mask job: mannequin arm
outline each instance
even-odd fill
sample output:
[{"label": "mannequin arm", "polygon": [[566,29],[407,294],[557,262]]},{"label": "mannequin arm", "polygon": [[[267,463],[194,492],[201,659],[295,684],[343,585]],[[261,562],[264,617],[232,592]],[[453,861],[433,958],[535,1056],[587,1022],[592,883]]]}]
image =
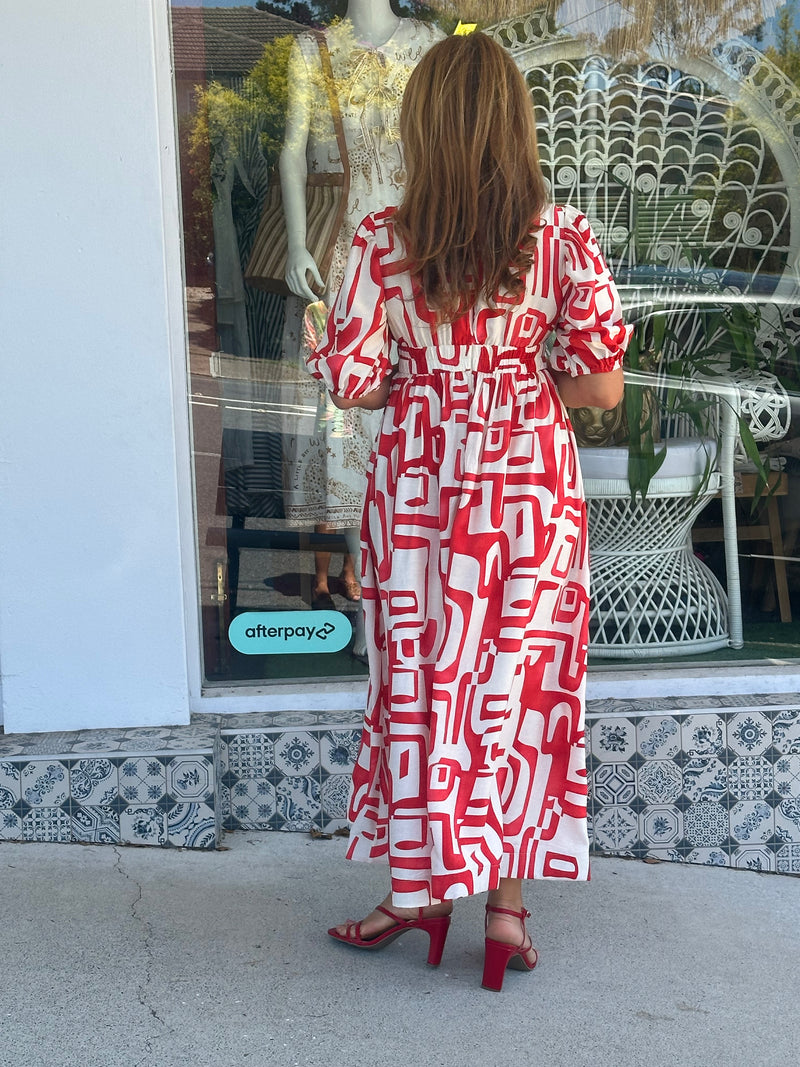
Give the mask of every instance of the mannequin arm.
[{"label": "mannequin arm", "polygon": [[[306,249],[306,198],[305,194],[307,174],[306,152],[310,123],[312,89],[305,62],[299,47],[296,43],[291,52],[288,73],[289,90],[285,138],[279,162],[280,180],[288,240],[287,266],[285,278],[290,291],[310,302],[316,300],[325,286],[314,260]],[[315,294],[310,287],[306,275],[308,271],[320,291]]]}]

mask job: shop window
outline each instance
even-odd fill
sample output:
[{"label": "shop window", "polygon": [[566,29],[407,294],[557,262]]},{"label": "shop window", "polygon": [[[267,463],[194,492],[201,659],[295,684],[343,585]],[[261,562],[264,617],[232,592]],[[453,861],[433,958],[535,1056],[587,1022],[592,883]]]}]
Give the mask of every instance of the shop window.
[{"label": "shop window", "polygon": [[[301,149],[312,173],[338,169],[343,138],[352,174],[338,241],[323,272],[334,288],[352,228],[368,210],[396,202],[402,194],[402,154],[396,127],[402,87],[416,58],[440,36],[479,24],[509,49],[526,76],[537,113],[542,163],[554,200],[574,204],[588,215],[614,272],[637,332],[629,357],[628,400],[614,413],[574,412],[589,500],[594,589],[590,660],[595,666],[677,659],[689,662],[794,658],[800,649],[800,511],[795,503],[800,472],[798,265],[800,261],[800,91],[788,75],[799,67],[792,23],[778,17],[760,27],[761,5],[741,4],[740,20],[724,22],[711,1],[699,4],[709,31],[689,37],[659,21],[659,4],[579,5],[567,1],[540,8],[524,4],[392,3],[399,29],[379,48],[368,48],[346,23],[347,3],[172,4],[172,25],[180,148],[200,603],[206,685],[365,677],[358,597],[358,512],[373,423],[333,410],[303,369],[301,320],[307,301],[275,290],[260,266],[271,250],[272,232],[264,224],[294,93],[306,92],[309,123]],[[328,31],[343,128],[338,138],[311,23]]]}]

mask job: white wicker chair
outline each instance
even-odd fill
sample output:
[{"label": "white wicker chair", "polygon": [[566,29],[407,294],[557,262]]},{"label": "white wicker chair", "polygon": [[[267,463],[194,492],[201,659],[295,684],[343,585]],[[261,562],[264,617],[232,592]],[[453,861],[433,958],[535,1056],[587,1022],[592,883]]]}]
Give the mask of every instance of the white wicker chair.
[{"label": "white wicker chair", "polygon": [[[728,42],[705,56],[656,56],[632,64],[585,53],[585,43],[553,29],[541,11],[496,25],[490,32],[508,49],[527,78],[539,118],[540,157],[555,201],[572,203],[588,215],[629,305],[652,301],[672,306],[686,354],[705,343],[703,317],[697,310],[703,294],[715,287],[724,297],[799,304],[800,220],[800,93],[762,54],[742,41]],[[788,430],[789,401],[765,366],[757,382],[739,372],[688,383],[686,388],[705,389],[716,402],[716,440],[701,443],[688,423],[664,427],[669,457],[652,482],[646,501],[631,502],[626,448],[581,450],[589,510],[593,600],[590,648],[599,655],[620,658],[666,656],[742,644],[734,475],[740,413],[747,418],[757,440],[771,440]],[[722,496],[727,591],[692,551],[691,526],[698,514],[717,493]],[[769,333],[769,315],[764,315],[763,330]],[[650,279],[641,280],[642,263]]]}]

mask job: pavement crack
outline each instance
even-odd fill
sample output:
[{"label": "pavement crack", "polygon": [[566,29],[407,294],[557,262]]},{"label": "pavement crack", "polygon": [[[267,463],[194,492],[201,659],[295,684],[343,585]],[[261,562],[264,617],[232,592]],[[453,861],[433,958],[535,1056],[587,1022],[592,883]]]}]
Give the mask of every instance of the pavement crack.
[{"label": "pavement crack", "polygon": [[[168,1033],[172,1032],[166,1021],[159,1013],[150,995],[155,958],[153,949],[154,939],[153,931],[150,923],[142,912],[143,886],[124,866],[121,850],[116,846],[112,846],[115,856],[114,871],[133,887],[135,894],[130,904],[130,915],[136,925],[140,927],[142,934],[141,940],[145,955],[144,976],[137,986],[137,999],[140,1005],[148,1014],[155,1021]],[[144,1043],[145,1056],[135,1067],[150,1061],[154,1051],[151,1039],[146,1039]]]}]

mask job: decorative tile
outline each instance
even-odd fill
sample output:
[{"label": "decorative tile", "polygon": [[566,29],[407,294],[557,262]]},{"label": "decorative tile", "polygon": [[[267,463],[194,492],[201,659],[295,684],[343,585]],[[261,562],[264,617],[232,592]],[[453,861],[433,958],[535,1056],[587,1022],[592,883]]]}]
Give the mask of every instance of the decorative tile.
[{"label": "decorative tile", "polygon": [[[286,712],[278,712],[272,713],[272,727],[277,729],[284,730],[288,728],[317,724],[320,718],[317,714],[310,712],[288,711]],[[327,720],[327,713],[322,718]]]},{"label": "decorative tile", "polygon": [[0,761],[0,808],[11,808],[21,797],[21,765],[8,761]]},{"label": "decorative tile", "polygon": [[264,732],[253,733],[238,733],[230,737],[223,746],[227,754],[228,770],[238,778],[263,778],[274,765],[274,741]]},{"label": "decorative tile", "polygon": [[135,746],[139,744],[146,738],[148,742],[146,747],[149,752],[156,745],[160,751],[174,751],[176,747],[189,751],[199,752],[213,748],[218,732],[218,726],[209,727],[205,724],[195,723],[190,725],[155,728],[136,728],[126,730],[123,735],[123,744],[126,750],[135,751]]},{"label": "decorative tile", "polygon": [[772,723],[773,733],[773,742],[778,751],[783,754],[800,754],[800,710],[793,709],[779,711],[775,716]]},{"label": "decorative tile", "polygon": [[352,779],[349,774],[332,775],[323,782],[321,788],[320,800],[322,812],[327,819],[335,818],[347,821]]},{"label": "decorative tile", "polygon": [[734,850],[731,856],[731,866],[736,868],[762,872],[775,871],[776,858],[772,850],[764,846],[740,846]]},{"label": "decorative tile", "polygon": [[9,737],[0,736],[0,755],[4,758],[13,754],[12,750],[16,749],[19,754],[27,756],[29,761],[37,757],[52,759],[60,759],[64,754],[72,751],[73,742],[80,736],[75,731],[20,734]]},{"label": "decorative tile", "polygon": [[640,835],[643,842],[648,846],[665,847],[677,845],[683,836],[683,814],[679,809],[671,805],[653,805],[645,808],[639,815]]},{"label": "decorative tile", "polygon": [[164,797],[167,789],[165,764],[158,756],[127,757],[118,765],[119,795],[130,805],[153,805]]},{"label": "decorative tile", "polygon": [[169,844],[176,847],[207,849],[213,849],[218,844],[215,811],[205,803],[187,803],[176,804],[167,815],[167,831]]},{"label": "decorative tile", "polygon": [[72,841],[72,832],[70,816],[62,807],[45,807],[33,807],[22,816],[22,837],[23,841],[53,842],[66,843]]},{"label": "decorative tile", "polygon": [[0,809],[0,840],[22,840],[23,834],[22,817],[15,811],[8,809]]},{"label": "decorative tile", "polygon": [[213,797],[214,787],[214,773],[213,764],[210,759],[201,757],[181,757],[172,758],[167,764],[166,771],[167,793],[178,801],[206,802],[209,797]]},{"label": "decorative tile", "polygon": [[114,810],[107,807],[93,806],[80,806],[73,802],[71,810],[71,827],[73,840],[86,843],[103,844],[120,843],[120,817]]},{"label": "decorative tile", "polygon": [[680,863],[685,862],[686,857],[676,849],[664,848],[651,848],[647,850],[644,858],[659,860],[663,862],[671,862]]},{"label": "decorative tile", "polygon": [[645,763],[637,770],[638,791],[643,800],[650,804],[667,804],[676,801],[683,791],[683,776],[681,768],[674,762],[670,760],[653,760]]},{"label": "decorative tile", "polygon": [[773,791],[773,766],[770,760],[763,756],[739,756],[730,762],[728,769],[728,790],[737,799],[745,801],[753,801],[765,797]]},{"label": "decorative tile", "polygon": [[69,795],[69,772],[65,763],[46,760],[29,763],[22,768],[20,781],[21,785],[21,798],[33,808],[53,808],[64,803]]},{"label": "decorative tile", "polygon": [[[307,830],[315,826],[329,831],[346,825],[352,770],[360,744],[362,713],[348,711],[339,713],[277,713],[193,716],[192,726],[80,732],[7,738],[0,733],[0,839],[107,842],[213,848],[222,828]],[[795,696],[740,696],[593,701],[587,711],[586,751],[591,746],[591,841],[597,851],[682,862],[731,865],[747,869],[800,873],[800,715]]]},{"label": "decorative tile", "polygon": [[319,766],[320,749],[319,738],[309,733],[295,732],[288,732],[276,736],[274,740],[274,760],[275,768],[285,775],[292,777],[301,777],[314,774]]},{"label": "decorative tile", "polygon": [[775,837],[780,841],[785,843],[800,842],[800,798],[791,797],[781,801],[774,810],[775,830]]},{"label": "decorative tile", "polygon": [[276,787],[276,799],[277,813],[275,823],[276,827],[285,830],[309,831],[318,815],[320,808],[320,783],[313,778],[296,776],[282,779]]},{"label": "decorative tile", "polygon": [[773,769],[773,790],[783,798],[800,796],[800,755],[783,755],[775,761]]},{"label": "decorative tile", "polygon": [[[123,730],[121,739],[138,744],[143,744],[148,749],[167,741],[175,735],[175,727],[136,727]],[[191,731],[191,727],[180,727],[181,737],[188,739]]]},{"label": "decorative tile", "polygon": [[592,778],[592,798],[596,803],[603,806],[625,804],[631,803],[636,794],[636,773],[634,767],[627,763],[605,763],[598,766]]},{"label": "decorative tile", "polygon": [[0,733],[0,759],[7,760],[16,756],[25,756],[26,745],[21,741],[19,736],[6,737]]},{"label": "decorative tile", "polygon": [[351,773],[358,755],[361,735],[361,729],[326,731],[320,735],[320,763],[323,769],[331,774],[344,773]]},{"label": "decorative tile", "polygon": [[595,847],[602,851],[615,852],[622,852],[629,851],[636,844],[639,834],[639,827],[637,814],[628,806],[607,806],[599,809],[595,814],[593,822],[593,831]]},{"label": "decorative tile", "polygon": [[170,744],[165,738],[151,734],[145,734],[141,736],[133,735],[130,730],[127,735],[120,739],[120,743],[117,750],[129,752],[134,755],[145,755],[151,753],[164,753],[169,750]]},{"label": "decorative tile", "polygon": [[120,840],[124,843],[144,845],[167,845],[166,818],[165,814],[159,807],[147,806],[130,806],[121,812],[119,817],[120,831]]},{"label": "decorative tile", "polygon": [[684,752],[687,756],[695,758],[707,758],[719,755],[725,747],[725,721],[717,714],[694,714],[686,717],[681,726],[681,745]]},{"label": "decorative tile", "polygon": [[684,835],[691,845],[701,848],[709,848],[723,844],[729,836],[729,828],[728,811],[719,803],[712,801],[703,801],[691,805],[684,814]]},{"label": "decorative tile", "polygon": [[322,723],[326,726],[331,726],[336,725],[340,727],[348,725],[361,731],[364,717],[363,711],[340,711],[326,712],[321,718]]},{"label": "decorative tile", "polygon": [[218,847],[222,839],[224,830],[224,824],[223,812],[219,801],[215,798],[213,807],[214,819],[214,848]]},{"label": "decorative tile", "polygon": [[626,719],[606,719],[595,722],[591,728],[591,745],[593,757],[602,762],[608,762],[619,763],[627,761],[636,751],[636,729],[633,723]]},{"label": "decorative tile", "polygon": [[217,779],[220,780],[229,772],[229,754],[228,743],[220,738],[220,743],[215,749],[215,766]]},{"label": "decorative tile", "polygon": [[231,789],[226,785],[217,783],[217,808],[219,809],[223,825],[228,829],[235,829],[231,822]]},{"label": "decorative tile", "polygon": [[709,865],[725,867],[730,866],[730,858],[727,852],[721,848],[696,848],[688,853],[685,858],[687,863],[705,865]]},{"label": "decorative tile", "polygon": [[[213,717],[224,738],[238,732],[260,732],[273,725],[274,713],[266,712],[248,712],[246,713],[236,713]],[[192,721],[207,720],[205,715],[198,714],[192,716]]]},{"label": "decorative tile", "polygon": [[669,759],[677,755],[680,750],[681,744],[680,726],[676,719],[669,717],[658,716],[641,719],[636,726],[637,746],[640,753],[647,759]]},{"label": "decorative tile", "polygon": [[728,722],[727,733],[727,745],[736,755],[749,756],[762,755],[772,743],[772,724],[762,712],[751,710],[746,712],[733,715]]},{"label": "decorative tile", "polygon": [[82,806],[106,806],[114,800],[118,793],[119,785],[117,767],[107,758],[87,758],[71,761],[69,786],[71,799]]},{"label": "decorative tile", "polygon": [[786,874],[800,874],[800,843],[783,844],[778,850],[776,854],[776,872]]},{"label": "decorative tile", "polygon": [[766,842],[772,838],[774,831],[774,810],[767,802],[763,801],[742,801],[736,804],[730,811],[730,835],[736,842],[747,843],[754,843]]},{"label": "decorative tile", "polygon": [[683,793],[691,801],[695,803],[702,801],[720,801],[724,796],[727,790],[727,766],[718,759],[694,757],[688,760],[682,768],[683,784]]},{"label": "decorative tile", "polygon": [[247,829],[270,829],[270,820],[275,816],[277,809],[275,786],[271,781],[255,779],[242,779],[230,787],[230,816],[238,828]]},{"label": "decorative tile", "polygon": [[114,752],[118,751],[123,739],[123,732],[118,729],[99,729],[79,732],[68,748],[70,752],[93,754]]}]

